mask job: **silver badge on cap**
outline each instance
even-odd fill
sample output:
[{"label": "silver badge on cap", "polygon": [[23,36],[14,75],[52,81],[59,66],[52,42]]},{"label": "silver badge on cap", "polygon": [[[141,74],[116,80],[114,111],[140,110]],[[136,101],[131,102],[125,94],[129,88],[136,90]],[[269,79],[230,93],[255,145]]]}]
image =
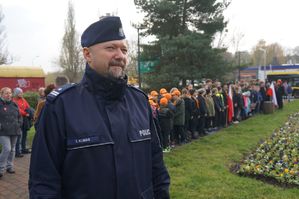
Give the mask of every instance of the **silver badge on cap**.
[{"label": "silver badge on cap", "polygon": [[124,32],[122,27],[120,27],[119,30],[119,36],[124,37]]}]

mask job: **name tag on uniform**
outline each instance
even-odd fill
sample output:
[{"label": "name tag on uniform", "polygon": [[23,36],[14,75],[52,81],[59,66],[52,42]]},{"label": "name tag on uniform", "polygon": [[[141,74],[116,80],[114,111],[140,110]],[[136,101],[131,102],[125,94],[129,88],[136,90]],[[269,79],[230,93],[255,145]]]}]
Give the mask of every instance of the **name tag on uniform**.
[{"label": "name tag on uniform", "polygon": [[84,148],[96,146],[105,145],[114,144],[112,140],[102,139],[101,140],[99,136],[87,136],[89,137],[72,138],[68,138],[67,141],[67,149],[70,150]]},{"label": "name tag on uniform", "polygon": [[75,146],[82,145],[91,144],[99,142],[99,137],[97,136],[93,136],[89,137],[78,138],[68,139],[67,141],[67,145],[70,146]]}]

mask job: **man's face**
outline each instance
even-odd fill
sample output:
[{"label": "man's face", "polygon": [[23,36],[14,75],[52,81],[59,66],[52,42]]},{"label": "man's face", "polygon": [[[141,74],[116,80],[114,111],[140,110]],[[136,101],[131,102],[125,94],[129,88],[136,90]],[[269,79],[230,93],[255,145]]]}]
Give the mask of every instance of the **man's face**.
[{"label": "man's face", "polygon": [[125,40],[113,40],[115,41],[110,41],[96,44],[87,48],[86,46],[83,50],[83,53],[86,60],[89,64],[91,68],[92,68],[98,73],[106,77],[120,78],[124,77],[125,73],[126,66],[128,61],[128,48],[127,44]]}]

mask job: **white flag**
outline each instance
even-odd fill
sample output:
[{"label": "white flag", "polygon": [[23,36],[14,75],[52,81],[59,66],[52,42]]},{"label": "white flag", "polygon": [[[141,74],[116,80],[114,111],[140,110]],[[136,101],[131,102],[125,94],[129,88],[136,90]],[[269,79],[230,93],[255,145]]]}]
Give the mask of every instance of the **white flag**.
[{"label": "white flag", "polygon": [[274,84],[272,81],[270,88],[271,88],[273,92],[272,101],[275,106],[277,106],[278,105],[276,95]]}]

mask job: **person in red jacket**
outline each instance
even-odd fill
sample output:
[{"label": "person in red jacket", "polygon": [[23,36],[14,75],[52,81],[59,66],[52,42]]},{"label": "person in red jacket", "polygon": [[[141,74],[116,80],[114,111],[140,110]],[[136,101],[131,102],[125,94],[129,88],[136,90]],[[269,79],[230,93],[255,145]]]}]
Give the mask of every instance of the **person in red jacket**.
[{"label": "person in red jacket", "polygon": [[27,135],[28,127],[26,120],[28,120],[29,115],[30,114],[25,111],[31,107],[29,105],[25,98],[23,98],[23,90],[20,88],[18,87],[14,89],[14,97],[13,101],[18,105],[19,111],[23,119],[23,123],[21,127],[22,131],[22,132],[21,136],[18,136],[16,147],[16,157],[23,157],[23,153],[24,154],[30,153],[29,149],[26,148]]}]

